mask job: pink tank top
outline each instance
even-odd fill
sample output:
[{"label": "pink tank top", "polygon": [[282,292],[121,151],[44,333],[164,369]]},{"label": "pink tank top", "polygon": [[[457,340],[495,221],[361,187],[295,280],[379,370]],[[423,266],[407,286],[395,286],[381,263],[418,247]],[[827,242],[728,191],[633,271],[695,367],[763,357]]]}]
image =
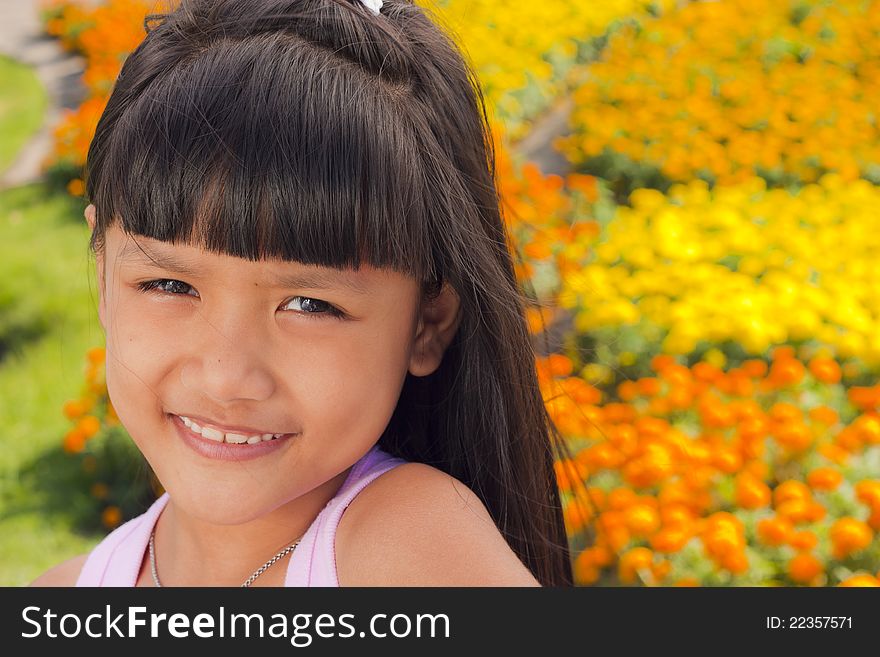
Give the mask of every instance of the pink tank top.
[{"label": "pink tank top", "polygon": [[[376,444],[358,461],[354,464],[342,486],[325,506],[309,527],[289,559],[285,582],[286,587],[339,587],[336,566],[335,541],[336,531],[342,514],[357,494],[378,476],[407,461],[390,455]],[[167,491],[153,503],[147,511],[118,527],[104,538],[89,554],[76,583],[77,587],[111,586],[116,587],[134,587],[148,546],[150,535],[162,510],[170,498]]]}]

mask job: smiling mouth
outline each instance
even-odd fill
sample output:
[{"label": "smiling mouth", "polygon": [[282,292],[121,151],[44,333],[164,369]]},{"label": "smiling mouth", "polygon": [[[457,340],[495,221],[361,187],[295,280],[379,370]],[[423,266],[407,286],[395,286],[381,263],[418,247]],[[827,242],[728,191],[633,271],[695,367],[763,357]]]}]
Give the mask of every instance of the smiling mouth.
[{"label": "smiling mouth", "polygon": [[249,435],[235,432],[226,432],[210,427],[203,427],[193,420],[185,416],[173,415],[173,417],[177,417],[190,431],[206,439],[219,443],[236,444],[236,445],[245,444],[252,445],[267,442],[275,441],[286,436],[295,435],[284,433],[271,433],[253,434]]}]

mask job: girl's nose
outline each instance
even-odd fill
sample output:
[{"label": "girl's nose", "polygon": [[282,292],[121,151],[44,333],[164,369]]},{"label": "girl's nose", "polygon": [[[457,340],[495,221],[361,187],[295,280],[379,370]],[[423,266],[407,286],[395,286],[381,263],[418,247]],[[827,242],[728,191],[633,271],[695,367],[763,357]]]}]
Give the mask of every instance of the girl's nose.
[{"label": "girl's nose", "polygon": [[240,400],[261,401],[270,398],[275,389],[275,382],[266,348],[266,341],[253,331],[253,323],[235,326],[228,322],[222,326],[212,321],[211,325],[205,324],[203,334],[192,342],[194,350],[181,367],[180,375],[182,384],[192,392],[203,395],[218,403],[228,403]]}]

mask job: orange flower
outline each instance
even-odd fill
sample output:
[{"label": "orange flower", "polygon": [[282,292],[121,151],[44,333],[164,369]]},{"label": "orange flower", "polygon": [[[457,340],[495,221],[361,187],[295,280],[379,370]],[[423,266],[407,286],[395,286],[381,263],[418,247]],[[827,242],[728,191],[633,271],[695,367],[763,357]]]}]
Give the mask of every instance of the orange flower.
[{"label": "orange flower", "polygon": [[603,442],[592,446],[586,449],[584,453],[584,460],[592,470],[609,469],[615,468],[623,464],[625,460],[625,456],[611,444],[607,442]]},{"label": "orange flower", "polygon": [[611,491],[607,497],[607,503],[610,508],[616,510],[624,510],[636,502],[638,496],[632,489],[624,487],[618,487]]},{"label": "orange flower", "polygon": [[92,415],[87,415],[80,419],[77,426],[86,438],[89,438],[95,435],[100,429],[101,424],[99,419]]},{"label": "orange flower", "polygon": [[713,452],[711,461],[713,466],[723,473],[730,474],[737,472],[742,466],[742,459],[740,455],[732,449],[719,448]]},{"label": "orange flower", "polygon": [[809,412],[809,416],[812,421],[823,425],[827,427],[831,427],[835,425],[839,422],[839,414],[833,409],[824,405],[813,408]]},{"label": "orange flower", "polygon": [[838,470],[828,467],[822,467],[812,470],[807,476],[807,482],[812,489],[826,491],[835,489],[843,482],[843,477]]},{"label": "orange flower", "polygon": [[794,532],[789,541],[790,546],[798,550],[808,550],[814,548],[818,541],[816,534],[808,530],[802,530]]},{"label": "orange flower", "polygon": [[585,510],[581,508],[578,504],[568,503],[563,506],[563,517],[566,530],[569,535],[577,534],[587,526],[589,519]]},{"label": "orange flower", "polygon": [[824,443],[818,446],[817,451],[829,460],[840,465],[845,464],[850,457],[850,453],[839,445],[832,443]]},{"label": "orange flower", "polygon": [[672,565],[669,561],[666,560],[653,564],[652,571],[655,582],[662,582],[668,575],[672,568]]},{"label": "orange flower", "polygon": [[833,440],[836,445],[849,453],[858,453],[863,447],[862,439],[858,432],[857,425],[854,423],[844,428],[833,436]]},{"label": "orange flower", "polygon": [[541,260],[549,258],[553,255],[550,245],[547,241],[542,239],[530,241],[522,248],[526,256],[531,259]]},{"label": "orange flower", "polygon": [[673,586],[680,587],[699,587],[700,585],[698,578],[689,576],[680,578]]},{"label": "orange flower", "polygon": [[809,505],[809,507],[806,513],[806,520],[812,522],[816,522],[823,519],[827,514],[826,508],[820,503],[816,501],[812,501]]},{"label": "orange flower", "polygon": [[869,415],[866,414],[859,417],[853,422],[851,426],[855,431],[859,440],[866,444],[880,444],[880,418],[873,414]]},{"label": "orange flower", "polygon": [[643,437],[661,438],[670,431],[670,425],[665,419],[646,416],[642,416],[636,420],[634,426],[639,435]]},{"label": "orange flower", "polygon": [[655,377],[644,377],[637,380],[636,383],[639,393],[644,396],[649,397],[658,395],[661,390],[661,385],[659,379]]},{"label": "orange flower", "polygon": [[821,357],[815,357],[809,363],[809,369],[813,376],[822,383],[831,384],[838,383],[841,379],[841,369],[838,363],[834,359]]},{"label": "orange flower", "polygon": [[569,377],[562,380],[560,384],[565,392],[570,395],[574,402],[580,406],[585,405],[595,405],[601,403],[602,399],[602,392],[582,379],[577,377]]},{"label": "orange flower", "polygon": [[121,520],[121,512],[119,508],[115,506],[107,506],[102,513],[102,521],[105,526],[112,529],[119,525]]},{"label": "orange flower", "polygon": [[77,453],[82,451],[85,447],[86,437],[81,430],[74,428],[66,433],[63,440],[63,449],[69,453]]},{"label": "orange flower", "polygon": [[612,526],[604,529],[601,537],[603,540],[603,545],[605,545],[611,550],[616,553],[623,549],[629,543],[630,539],[629,533],[625,526]]},{"label": "orange flower", "polygon": [[765,483],[754,476],[743,473],[736,477],[735,484],[735,503],[740,507],[744,509],[756,509],[769,505],[772,493],[770,489]]},{"label": "orange flower", "polygon": [[620,382],[617,388],[618,394],[621,400],[628,402],[632,401],[638,396],[639,392],[636,382],[628,380]]},{"label": "orange flower", "polygon": [[784,517],[775,516],[759,520],[757,524],[757,534],[760,541],[769,546],[780,546],[789,542],[794,532],[794,528],[791,521]]},{"label": "orange flower", "polygon": [[823,565],[815,556],[807,552],[802,552],[791,559],[788,564],[788,571],[789,575],[793,581],[803,584],[808,584],[815,581],[818,576],[823,572]]},{"label": "orange flower", "polygon": [[880,480],[861,480],[855,484],[854,490],[855,490],[857,499],[870,506],[875,508],[880,507]]},{"label": "orange flower", "polygon": [[749,566],[748,560],[745,554],[742,550],[735,550],[723,555],[719,562],[722,567],[734,574],[741,574],[747,571]]},{"label": "orange flower", "polygon": [[569,189],[578,191],[584,194],[589,201],[594,202],[598,199],[598,182],[596,177],[590,175],[575,173],[571,173],[566,176],[566,184]]},{"label": "orange flower", "polygon": [[778,505],[788,500],[796,499],[807,500],[811,498],[811,494],[810,490],[804,483],[792,479],[788,479],[777,485],[773,492],[774,503]]},{"label": "orange flower", "polygon": [[880,587],[880,579],[876,578],[869,574],[858,574],[850,577],[839,584],[842,587]]},{"label": "orange flower", "polygon": [[63,413],[68,419],[73,420],[78,418],[86,412],[85,405],[82,400],[67,400],[63,406]]},{"label": "orange flower", "polygon": [[852,386],[847,391],[847,396],[852,403],[863,411],[867,411],[875,409],[880,401],[880,386],[865,387],[859,386]]},{"label": "orange flower", "polygon": [[768,380],[774,384],[781,387],[794,385],[800,382],[803,378],[805,371],[804,365],[799,361],[792,359],[779,359],[774,361],[770,369]]},{"label": "orange flower", "polygon": [[600,573],[600,569],[592,561],[585,550],[575,560],[573,566],[573,572],[576,582],[582,585],[588,585],[593,583],[599,579]]},{"label": "orange flower", "polygon": [[750,378],[763,378],[767,372],[767,363],[761,360],[751,359],[743,362],[741,368]]},{"label": "orange flower", "polygon": [[598,545],[594,545],[582,551],[579,558],[594,566],[602,567],[610,565],[612,563],[614,556],[607,546]]},{"label": "orange flower", "polygon": [[801,423],[799,423],[777,428],[774,434],[777,443],[789,450],[795,452],[803,451],[809,448],[814,441],[814,437],[809,427]]},{"label": "orange flower", "polygon": [[795,349],[790,345],[782,345],[772,349],[771,354],[772,361],[781,361],[790,360],[795,357]]},{"label": "orange flower", "polygon": [[796,524],[808,522],[812,520],[812,516],[816,512],[810,500],[802,499],[788,499],[774,506],[779,515],[787,518]]},{"label": "orange flower", "polygon": [[802,410],[797,406],[788,402],[777,402],[773,404],[768,413],[769,417],[775,422],[783,425],[795,422],[801,422],[803,418]]},{"label": "orange flower", "polygon": [[94,347],[87,350],[86,355],[89,362],[94,365],[98,365],[104,362],[106,354],[104,347]]},{"label": "orange flower", "polygon": [[543,308],[528,307],[526,310],[526,318],[530,334],[535,335],[539,334],[547,328],[551,323],[551,311]]},{"label": "orange flower", "polygon": [[645,547],[635,547],[624,553],[620,559],[618,570],[618,574],[621,581],[626,584],[630,584],[636,582],[638,571],[644,569],[649,569],[653,562],[653,552],[649,549]]},{"label": "orange flower", "polygon": [[573,370],[573,364],[570,358],[562,354],[554,353],[545,357],[536,359],[537,369],[548,378],[559,378],[569,376]]},{"label": "orange flower", "polygon": [[866,547],[871,543],[873,532],[867,524],[855,518],[845,517],[836,521],[830,529],[829,534],[833,547],[832,552],[835,558],[842,559]]},{"label": "orange flower", "polygon": [[696,520],[696,515],[693,509],[686,504],[674,501],[662,503],[659,510],[661,519],[664,526],[678,526],[676,527],[688,526]]},{"label": "orange flower", "polygon": [[643,504],[636,504],[631,506],[624,512],[626,525],[633,537],[645,537],[651,535],[659,529],[660,525],[660,520],[658,512],[650,506]]},{"label": "orange flower", "polygon": [[653,371],[659,373],[669,367],[677,364],[674,356],[662,354],[651,357],[650,366]]},{"label": "orange flower", "polygon": [[724,377],[723,372],[717,367],[707,362],[701,361],[694,364],[691,369],[696,380],[712,383]]},{"label": "orange flower", "polygon": [[66,188],[69,194],[73,196],[83,196],[85,189],[83,180],[79,178],[74,178],[69,181]]},{"label": "orange flower", "polygon": [[653,550],[663,553],[674,553],[683,549],[690,539],[691,535],[681,527],[672,526],[664,528],[659,531],[652,536],[649,541]]},{"label": "orange flower", "polygon": [[609,423],[633,422],[637,416],[636,410],[630,404],[616,403],[611,402],[604,405],[603,412],[604,420]]},{"label": "orange flower", "polygon": [[768,477],[770,468],[766,462],[758,460],[753,460],[744,465],[743,471],[762,481]]}]

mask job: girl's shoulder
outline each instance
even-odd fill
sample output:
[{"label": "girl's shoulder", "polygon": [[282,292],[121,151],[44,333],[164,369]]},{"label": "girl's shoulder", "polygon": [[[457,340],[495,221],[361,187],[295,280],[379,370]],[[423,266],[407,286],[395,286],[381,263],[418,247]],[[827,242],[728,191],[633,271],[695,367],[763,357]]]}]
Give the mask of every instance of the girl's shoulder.
[{"label": "girl's shoulder", "polygon": [[471,488],[456,478],[432,466],[415,462],[409,462],[397,466],[377,477],[354,498],[340,519],[336,539],[336,563],[339,586],[540,586],[537,581],[506,542],[485,506]]},{"label": "girl's shoulder", "polygon": [[74,587],[81,571],[90,553],[83,553],[67,560],[51,568],[31,582],[28,586],[35,587]]}]

